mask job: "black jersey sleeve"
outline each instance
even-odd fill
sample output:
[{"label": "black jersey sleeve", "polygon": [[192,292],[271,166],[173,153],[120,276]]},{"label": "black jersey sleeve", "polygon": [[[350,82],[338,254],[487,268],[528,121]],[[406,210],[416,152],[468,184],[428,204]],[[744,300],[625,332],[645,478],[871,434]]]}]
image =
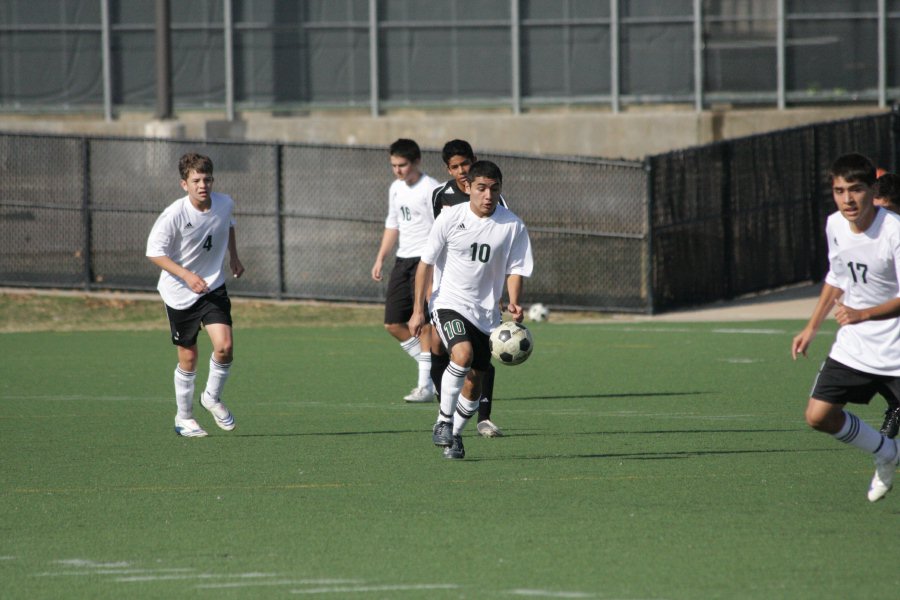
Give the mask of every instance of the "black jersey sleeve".
[{"label": "black jersey sleeve", "polygon": [[434,218],[436,219],[441,212],[444,206],[444,194],[451,182],[445,182],[444,184],[434,190],[432,194],[432,201]]}]

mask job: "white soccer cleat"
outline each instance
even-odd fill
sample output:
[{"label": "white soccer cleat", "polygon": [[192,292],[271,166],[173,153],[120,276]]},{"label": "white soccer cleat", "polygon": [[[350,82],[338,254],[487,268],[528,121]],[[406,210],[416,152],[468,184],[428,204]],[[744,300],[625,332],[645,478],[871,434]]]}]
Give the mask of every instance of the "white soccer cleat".
[{"label": "white soccer cleat", "polygon": [[233,415],[225,405],[220,401],[215,401],[209,400],[208,394],[204,391],[201,397],[201,405],[212,414],[218,427],[226,431],[230,431],[234,429],[236,424]]},{"label": "white soccer cleat", "polygon": [[412,388],[411,392],[403,398],[406,402],[415,403],[426,403],[434,401],[434,389],[428,386]]},{"label": "white soccer cleat", "polygon": [[478,422],[476,427],[479,434],[483,437],[503,437],[504,435],[503,431],[498,426],[488,419]]},{"label": "white soccer cleat", "polygon": [[895,445],[896,454],[893,460],[886,462],[875,461],[875,473],[872,479],[868,490],[867,497],[870,502],[875,502],[881,499],[891,490],[896,468],[900,459],[900,447],[895,440],[888,440]]},{"label": "white soccer cleat", "polygon": [[203,437],[207,436],[207,432],[201,428],[195,419],[181,419],[176,416],[174,428],[177,435],[184,437]]}]

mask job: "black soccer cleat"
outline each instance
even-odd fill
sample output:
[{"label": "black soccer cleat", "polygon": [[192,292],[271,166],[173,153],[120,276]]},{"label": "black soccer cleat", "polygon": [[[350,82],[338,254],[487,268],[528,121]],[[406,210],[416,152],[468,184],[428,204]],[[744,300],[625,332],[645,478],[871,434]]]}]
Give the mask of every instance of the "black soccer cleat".
[{"label": "black soccer cleat", "polygon": [[883,423],[879,432],[887,437],[892,439],[896,437],[900,428],[900,406],[896,407],[890,407],[885,411],[885,415]]},{"label": "black soccer cleat", "polygon": [[445,448],[443,452],[444,458],[453,459],[463,459],[465,456],[465,451],[462,440],[461,435],[454,435],[452,438],[452,442],[450,446]]},{"label": "black soccer cleat", "polygon": [[452,434],[452,423],[442,421],[438,421],[433,428],[433,442],[435,446],[443,447],[447,447],[451,446],[453,437]]}]

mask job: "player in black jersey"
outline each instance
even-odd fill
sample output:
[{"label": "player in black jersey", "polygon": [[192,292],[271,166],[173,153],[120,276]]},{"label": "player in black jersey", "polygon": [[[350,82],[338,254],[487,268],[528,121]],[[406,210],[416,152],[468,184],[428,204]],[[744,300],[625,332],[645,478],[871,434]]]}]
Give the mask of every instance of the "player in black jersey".
[{"label": "player in black jersey", "polygon": [[[466,177],[470,167],[476,160],[472,147],[467,141],[455,139],[446,143],[442,150],[442,158],[452,178],[433,191],[432,200],[435,219],[444,208],[469,201],[468,184]],[[490,365],[484,376],[482,383],[482,397],[479,402],[477,432],[484,437],[502,437],[504,432],[491,420],[492,403],[495,372],[494,366]],[[435,392],[439,395],[442,375],[449,363],[449,357],[441,344],[440,337],[434,334],[431,345],[431,377],[435,387]],[[499,203],[505,207],[507,202],[501,197]]]}]

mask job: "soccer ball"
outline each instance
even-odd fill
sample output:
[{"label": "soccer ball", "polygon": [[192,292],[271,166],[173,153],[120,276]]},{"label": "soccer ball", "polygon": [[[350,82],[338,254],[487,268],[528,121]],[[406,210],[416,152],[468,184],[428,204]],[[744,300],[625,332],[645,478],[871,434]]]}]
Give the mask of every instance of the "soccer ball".
[{"label": "soccer ball", "polygon": [[536,303],[531,305],[527,313],[529,320],[536,322],[541,322],[547,320],[549,317],[549,309],[544,305],[540,303]]},{"label": "soccer ball", "polygon": [[492,331],[490,337],[490,349],[492,356],[498,360],[501,364],[511,366],[521,364],[531,355],[533,348],[533,340],[530,332],[524,325],[511,321],[506,321]]}]

